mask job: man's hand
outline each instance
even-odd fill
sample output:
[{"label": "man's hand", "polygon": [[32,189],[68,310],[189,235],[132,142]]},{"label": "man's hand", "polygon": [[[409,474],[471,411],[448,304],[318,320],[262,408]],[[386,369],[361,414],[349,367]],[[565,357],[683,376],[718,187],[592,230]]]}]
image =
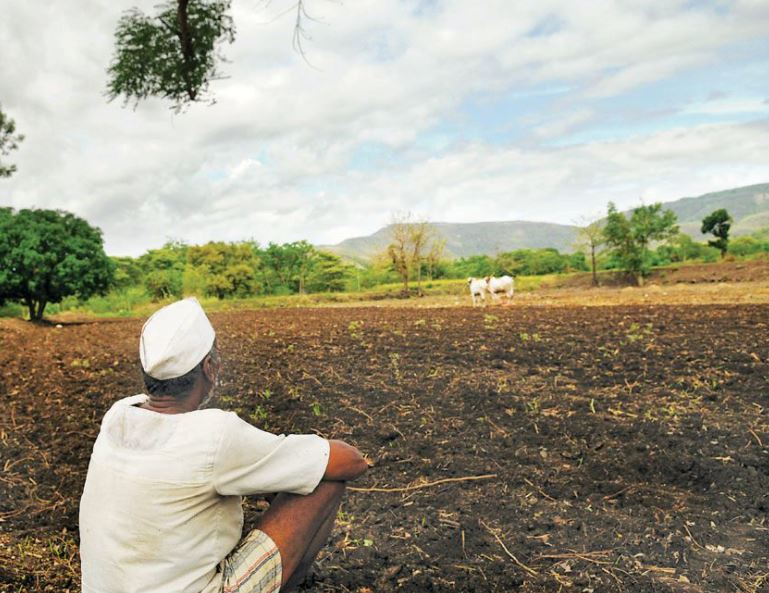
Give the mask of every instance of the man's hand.
[{"label": "man's hand", "polygon": [[360,451],[356,448],[340,440],[329,440],[330,451],[328,464],[323,479],[329,481],[347,481],[356,479],[368,469],[368,465]]}]

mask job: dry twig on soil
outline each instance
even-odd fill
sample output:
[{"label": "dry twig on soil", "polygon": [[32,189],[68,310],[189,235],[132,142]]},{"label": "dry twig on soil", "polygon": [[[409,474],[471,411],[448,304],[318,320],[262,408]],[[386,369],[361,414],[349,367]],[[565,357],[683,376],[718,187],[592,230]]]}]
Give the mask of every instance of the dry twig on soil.
[{"label": "dry twig on soil", "polygon": [[517,558],[507,547],[501,539],[493,529],[486,524],[483,520],[479,520],[480,524],[493,536],[500,545],[504,551],[519,567],[523,569],[531,575],[534,576],[538,575],[538,572],[532,568],[526,565],[519,560]]},{"label": "dry twig on soil", "polygon": [[496,478],[498,474],[484,474],[486,475],[459,477],[455,478],[446,478],[430,482],[419,484],[414,484],[404,487],[348,487],[347,491],[364,492],[405,492],[435,486],[446,483],[470,481],[489,479]]}]

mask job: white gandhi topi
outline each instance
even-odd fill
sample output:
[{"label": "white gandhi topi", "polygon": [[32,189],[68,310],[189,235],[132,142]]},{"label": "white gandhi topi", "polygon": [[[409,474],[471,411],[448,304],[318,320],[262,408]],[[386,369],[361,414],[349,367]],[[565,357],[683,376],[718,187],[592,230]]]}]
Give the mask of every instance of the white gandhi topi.
[{"label": "white gandhi topi", "polygon": [[175,302],[156,311],[145,323],[142,329],[140,340],[140,356],[142,367],[147,374],[158,380],[165,380],[180,377],[192,370],[210,351],[214,343],[215,331],[197,299],[193,297]]}]

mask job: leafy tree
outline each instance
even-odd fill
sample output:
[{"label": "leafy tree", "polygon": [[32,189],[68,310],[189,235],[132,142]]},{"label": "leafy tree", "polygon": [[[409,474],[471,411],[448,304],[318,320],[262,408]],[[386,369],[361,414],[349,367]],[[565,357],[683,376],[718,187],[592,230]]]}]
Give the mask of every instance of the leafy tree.
[{"label": "leafy tree", "polygon": [[312,245],[305,241],[298,241],[291,243],[280,244],[270,243],[267,248],[260,252],[263,270],[266,276],[266,282],[272,293],[281,290],[304,293],[306,280],[313,267],[316,251]]},{"label": "leafy tree", "polygon": [[222,42],[234,42],[235,30],[230,13],[230,0],[176,0],[166,2],[158,7],[159,12],[151,17],[134,8],[127,11],[119,20],[115,36],[115,55],[108,71],[108,95],[111,100],[122,95],[126,102],[137,102],[152,96],[171,100],[178,112],[186,103],[198,101],[204,98],[210,82],[220,76],[217,66],[223,58],[219,50]]},{"label": "leafy tree", "polygon": [[712,247],[719,249],[722,259],[728,250],[729,238],[729,232],[733,221],[726,209],[718,209],[705,217],[702,222],[701,231],[704,234],[711,234],[716,238],[707,242]]},{"label": "leafy tree", "polygon": [[[119,20],[115,34],[115,54],[108,70],[108,97],[112,100],[122,95],[126,102],[138,102],[149,97],[157,97],[171,100],[175,110],[179,111],[187,104],[206,99],[210,83],[222,76],[218,65],[225,60],[221,52],[221,44],[234,42],[235,28],[230,12],[231,0],[166,0],[153,15],[147,15],[135,8],[126,11]],[[303,41],[309,38],[303,26],[304,21],[311,18],[306,9],[304,0],[297,0],[294,4],[295,20],[293,40],[294,49],[304,57]]]},{"label": "leafy tree", "polygon": [[347,283],[353,272],[353,267],[345,262],[339,257],[331,253],[320,251],[316,253],[314,264],[311,271],[308,276],[306,285],[309,292],[340,292],[345,290]]},{"label": "leafy tree", "polygon": [[206,294],[221,299],[234,296],[243,297],[251,295],[257,289],[256,276],[256,271],[259,261],[251,243],[238,243],[210,242],[203,245],[190,247],[187,252],[187,261],[188,265],[185,271],[185,276],[189,281],[193,279],[202,279],[203,289]]},{"label": "leafy tree", "polygon": [[450,274],[454,277],[460,278],[475,277],[481,278],[497,273],[493,259],[487,255],[473,255],[460,258],[452,262]]},{"label": "leafy tree", "polygon": [[140,264],[137,259],[130,257],[110,257],[114,267],[114,272],[112,284],[112,288],[119,290],[123,290],[132,286],[136,286],[142,284],[143,280],[143,272]]},{"label": "leafy tree", "polygon": [[176,242],[168,242],[162,248],[150,250],[139,258],[144,274],[144,281],[146,290],[153,300],[157,300],[182,297],[183,291],[183,279],[188,247],[182,243]]},{"label": "leafy tree", "polygon": [[663,211],[660,203],[636,208],[629,219],[622,213],[617,211],[616,206],[610,202],[604,232],[607,244],[611,250],[611,254],[625,270],[632,274],[639,286],[643,285],[644,278],[648,275],[652,264],[652,255],[649,247],[651,242],[665,240],[675,235],[678,231],[675,213],[670,210]]},{"label": "leafy tree", "polygon": [[583,271],[586,267],[583,254],[569,255],[559,253],[557,249],[551,248],[544,248],[540,249],[521,249],[499,254],[494,261],[494,275],[540,275],[558,273],[576,269]]},{"label": "leafy tree", "polygon": [[593,286],[598,286],[597,265],[597,254],[601,247],[605,244],[604,227],[604,221],[596,221],[582,226],[578,231],[575,248],[584,253],[589,254],[592,273],[592,282]]},{"label": "leafy tree", "polygon": [[[16,126],[14,120],[7,116],[2,110],[0,105],[0,156],[7,156],[13,150],[18,149],[18,143],[24,139],[24,136],[16,133]],[[12,164],[6,166],[0,161],[0,178],[5,177],[10,177],[16,170],[16,166]]]},{"label": "leafy tree", "polygon": [[35,209],[26,209],[16,212],[6,208],[0,210],[0,301],[11,300],[22,302],[28,309],[30,320],[41,320],[47,303],[59,303],[67,296],[74,295],[84,299],[97,294],[104,294],[112,281],[114,265],[104,251],[101,231],[75,215],[62,211]]}]

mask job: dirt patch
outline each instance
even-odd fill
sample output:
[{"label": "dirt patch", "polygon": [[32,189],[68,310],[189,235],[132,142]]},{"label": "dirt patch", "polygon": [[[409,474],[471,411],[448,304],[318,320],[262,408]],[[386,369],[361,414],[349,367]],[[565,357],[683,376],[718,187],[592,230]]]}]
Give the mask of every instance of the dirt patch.
[{"label": "dirt patch", "polygon": [[[725,261],[714,263],[673,265],[663,268],[654,269],[646,280],[646,284],[653,285],[661,285],[717,283],[764,282],[769,281],[769,261],[761,260],[752,261]],[[617,287],[633,285],[635,281],[625,272],[600,272],[599,277],[599,285],[607,287]],[[567,277],[557,283],[557,287],[570,288],[589,288],[592,284],[592,275],[587,273]]]},{"label": "dirt patch", "polygon": [[[339,526],[310,586],[312,591],[624,591],[766,591],[769,575],[769,380],[769,306],[718,306],[536,307],[423,309],[347,308],[242,312],[213,315],[225,367],[217,404],[275,432],[309,432],[351,440],[367,453],[375,465],[343,505]],[[0,393],[5,411],[0,419],[0,452],[4,466],[0,487],[0,591],[78,591],[77,511],[90,452],[102,414],[117,398],[140,391],[136,348],[142,320],[54,327],[0,326]],[[247,503],[247,528],[257,517],[256,503]]]}]

